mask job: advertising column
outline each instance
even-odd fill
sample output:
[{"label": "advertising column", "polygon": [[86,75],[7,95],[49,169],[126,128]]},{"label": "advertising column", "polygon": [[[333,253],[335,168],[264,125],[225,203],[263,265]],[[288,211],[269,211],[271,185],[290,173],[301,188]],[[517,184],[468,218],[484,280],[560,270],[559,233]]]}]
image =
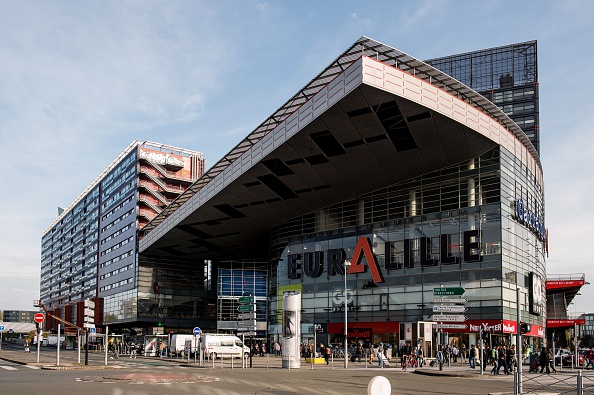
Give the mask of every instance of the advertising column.
[{"label": "advertising column", "polygon": [[287,292],[283,294],[282,307],[283,311],[282,322],[282,335],[283,339],[282,350],[282,368],[300,368],[300,359],[301,327],[300,322],[301,300],[301,294],[298,292]]}]

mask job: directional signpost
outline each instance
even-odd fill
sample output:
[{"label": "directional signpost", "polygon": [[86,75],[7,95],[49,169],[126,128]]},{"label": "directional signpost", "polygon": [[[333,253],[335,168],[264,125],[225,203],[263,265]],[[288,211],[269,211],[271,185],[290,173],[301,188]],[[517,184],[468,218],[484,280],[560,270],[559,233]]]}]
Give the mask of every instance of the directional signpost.
[{"label": "directional signpost", "polygon": [[437,296],[445,296],[462,295],[465,293],[465,289],[461,287],[441,287],[439,288],[434,288],[434,295]]},{"label": "directional signpost", "polygon": [[[238,298],[239,305],[237,309],[240,314],[238,314],[238,320],[237,324],[238,330],[238,334],[241,334],[243,343],[245,344],[244,337],[249,336],[251,337],[256,335],[256,315],[255,300],[254,296],[243,296]],[[250,369],[252,366],[252,354],[250,351]],[[250,347],[253,347],[253,340],[250,338]],[[242,361],[244,360],[242,352]]]},{"label": "directional signpost", "polygon": [[467,300],[466,299],[458,298],[460,299],[452,298],[435,298],[434,300],[433,298],[433,303],[448,303],[463,304],[467,302]]},{"label": "directional signpost", "polygon": [[[465,299],[447,298],[449,296],[460,296],[465,293],[465,289],[461,287],[436,287],[434,290],[434,296],[439,297],[432,300],[434,304],[433,309],[433,313],[442,313],[432,315],[432,321],[437,322],[436,326],[439,338],[438,341],[440,347],[444,344],[443,333],[443,329],[466,329],[467,325],[459,323],[466,321],[467,317],[461,314],[442,314],[445,313],[462,313],[468,310],[463,304],[467,301]],[[443,370],[443,365],[441,361],[439,365],[439,370]],[[454,303],[454,305],[443,305],[443,303]]]},{"label": "directional signpost", "polygon": [[0,349],[1,351],[2,339],[2,332],[4,331],[5,327],[4,325],[0,325]]},{"label": "directional signpost", "polygon": [[437,312],[458,313],[462,313],[466,311],[467,309],[465,306],[461,305],[438,305],[433,307],[433,312]]}]

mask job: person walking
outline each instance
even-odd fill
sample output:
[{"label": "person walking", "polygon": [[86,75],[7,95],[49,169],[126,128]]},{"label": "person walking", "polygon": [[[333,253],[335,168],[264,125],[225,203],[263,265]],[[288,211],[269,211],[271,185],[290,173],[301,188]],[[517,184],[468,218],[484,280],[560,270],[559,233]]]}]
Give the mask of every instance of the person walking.
[{"label": "person walking", "polygon": [[470,368],[475,369],[476,367],[476,361],[477,351],[475,346],[474,343],[471,347],[469,354],[469,360]]},{"label": "person walking", "polygon": [[137,355],[136,347],[134,342],[131,342],[130,345],[130,358],[132,358],[136,359]]},{"label": "person walking", "polygon": [[550,368],[552,369],[553,373],[557,373],[556,369],[554,365],[554,360],[553,356],[552,349],[549,348],[548,351],[548,357]]},{"label": "person walking", "polygon": [[161,340],[159,343],[159,357],[162,358],[163,356],[163,354],[165,347],[164,343]]},{"label": "person walking", "polygon": [[325,361],[327,365],[329,364],[329,360],[331,355],[331,349],[329,344],[325,349],[324,352]]},{"label": "person walking", "polygon": [[549,356],[547,351],[545,347],[542,347],[539,357],[540,367],[541,365],[540,373],[544,373],[542,371],[546,369],[546,374],[550,374],[549,360]]},{"label": "person walking", "polygon": [[588,369],[588,366],[592,365],[592,369],[594,369],[594,351],[593,347],[590,347],[590,348],[586,354],[587,361],[588,361],[586,366],[585,369]]}]

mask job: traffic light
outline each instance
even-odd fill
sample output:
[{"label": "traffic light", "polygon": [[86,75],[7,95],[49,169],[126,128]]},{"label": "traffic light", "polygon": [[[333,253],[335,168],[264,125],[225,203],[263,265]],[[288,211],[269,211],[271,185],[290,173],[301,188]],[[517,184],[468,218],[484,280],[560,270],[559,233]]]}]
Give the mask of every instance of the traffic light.
[{"label": "traffic light", "polygon": [[521,334],[524,334],[530,332],[531,328],[531,325],[527,323],[521,322],[520,325],[520,330]]}]

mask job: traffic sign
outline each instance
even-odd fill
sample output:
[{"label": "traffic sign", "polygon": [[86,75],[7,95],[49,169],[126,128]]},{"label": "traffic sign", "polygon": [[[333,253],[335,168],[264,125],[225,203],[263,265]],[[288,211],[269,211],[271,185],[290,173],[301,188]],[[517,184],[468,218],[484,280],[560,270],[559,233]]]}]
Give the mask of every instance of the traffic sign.
[{"label": "traffic sign", "polygon": [[250,312],[255,311],[255,306],[252,304],[248,304],[246,305],[239,305],[237,309],[239,313],[240,312]]},{"label": "traffic sign", "polygon": [[455,303],[462,304],[467,302],[467,300],[465,299],[459,298],[461,299],[447,298],[435,298],[434,300],[433,298],[433,303]]},{"label": "traffic sign", "polygon": [[84,322],[83,325],[84,328],[95,328],[95,324],[86,322]]},{"label": "traffic sign", "polygon": [[254,312],[249,312],[247,313],[241,313],[237,315],[237,316],[239,320],[250,319],[256,319],[256,313]]},{"label": "traffic sign", "polygon": [[4,331],[5,327],[4,325],[0,325],[0,331]]},{"label": "traffic sign", "polygon": [[256,320],[244,320],[242,321],[238,321],[237,324],[238,327],[255,327],[256,325]]},{"label": "traffic sign", "polygon": [[196,336],[200,336],[201,332],[201,328],[197,327],[196,326],[193,330],[193,334]]},{"label": "traffic sign", "polygon": [[466,321],[467,317],[463,315],[442,315],[444,314],[436,315],[434,314],[432,317],[432,321],[437,322],[462,322]]},{"label": "traffic sign", "polygon": [[436,324],[436,328],[439,329],[466,329],[468,325],[464,324]]},{"label": "traffic sign", "polygon": [[96,329],[95,327],[91,327],[90,329],[89,327],[89,331],[91,334],[95,334],[96,333]]},{"label": "traffic sign", "polygon": [[42,313],[36,313],[34,316],[34,321],[37,323],[42,323],[44,321],[45,317]]},{"label": "traffic sign", "polygon": [[467,309],[465,306],[461,305],[436,305],[438,306],[433,306],[433,312],[442,312],[457,313],[461,313],[466,311]]},{"label": "traffic sign", "polygon": [[[255,336],[257,335],[256,332],[252,331],[248,332],[239,332],[238,335],[251,336]],[[255,331],[255,328],[254,329]]]},{"label": "traffic sign", "polygon": [[245,297],[240,297],[238,300],[239,304],[249,304],[254,303],[254,297],[252,296],[243,296]]},{"label": "traffic sign", "polygon": [[434,295],[439,296],[461,295],[465,294],[465,289],[461,287],[441,287],[437,288],[434,288]]}]

